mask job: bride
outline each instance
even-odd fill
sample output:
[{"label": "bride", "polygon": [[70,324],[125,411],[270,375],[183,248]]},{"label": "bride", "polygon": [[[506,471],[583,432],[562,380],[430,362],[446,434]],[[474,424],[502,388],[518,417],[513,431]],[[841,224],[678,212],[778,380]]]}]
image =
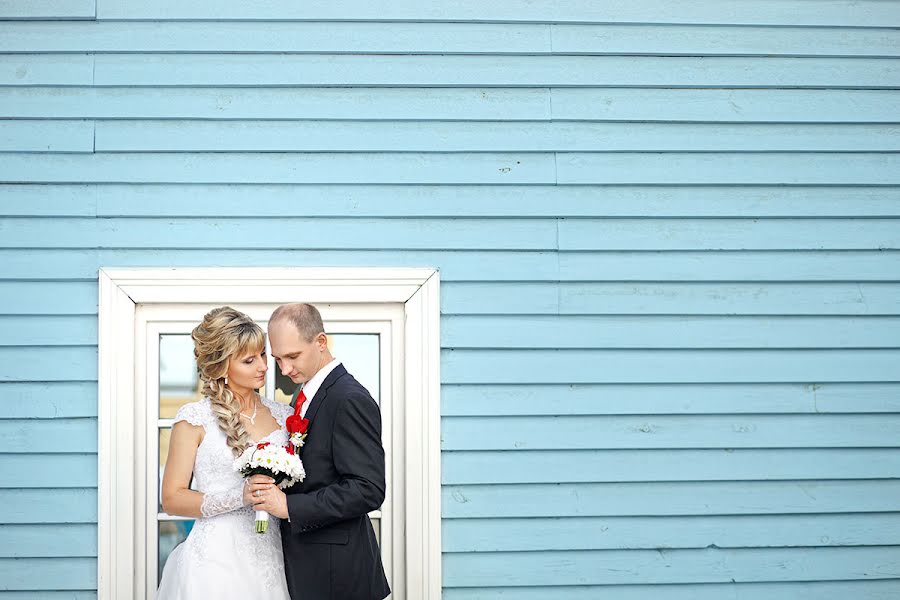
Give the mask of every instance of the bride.
[{"label": "bride", "polygon": [[[210,311],[192,333],[204,399],[181,406],[175,418],[162,485],[162,505],[167,514],[197,518],[188,538],[173,550],[165,565],[157,594],[158,600],[189,600],[212,597],[222,600],[257,597],[275,600],[288,600],[278,520],[273,516],[265,534],[256,533],[250,492],[259,485],[246,486],[243,478],[233,467],[233,461],[250,444],[266,441],[275,444],[287,444],[285,420],[293,411],[289,406],[261,398],[255,390],[263,385],[266,371],[265,338],[262,329],[247,316],[229,307],[221,307]],[[199,491],[189,489],[193,473]]]}]

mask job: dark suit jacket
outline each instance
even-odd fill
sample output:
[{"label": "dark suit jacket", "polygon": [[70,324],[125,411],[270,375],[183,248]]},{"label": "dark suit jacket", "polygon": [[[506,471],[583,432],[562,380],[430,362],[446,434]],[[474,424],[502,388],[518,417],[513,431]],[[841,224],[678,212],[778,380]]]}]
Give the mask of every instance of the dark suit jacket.
[{"label": "dark suit jacket", "polygon": [[381,437],[381,420],[379,407],[366,389],[340,364],[327,376],[307,409],[306,418],[310,420],[306,442],[299,452],[306,472],[305,480],[285,490],[290,520],[281,520],[281,528],[286,577],[292,600],[381,600],[390,594],[373,528],[367,513],[380,507],[385,497],[385,460]]}]

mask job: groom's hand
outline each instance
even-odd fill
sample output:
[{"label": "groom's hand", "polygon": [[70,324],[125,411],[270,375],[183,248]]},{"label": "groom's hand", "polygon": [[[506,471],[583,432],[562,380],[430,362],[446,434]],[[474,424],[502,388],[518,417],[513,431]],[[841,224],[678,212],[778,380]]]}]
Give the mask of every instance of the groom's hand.
[{"label": "groom's hand", "polygon": [[[286,496],[282,490],[277,487],[274,483],[254,483],[253,477],[263,477],[265,476],[253,476],[250,480],[252,489],[260,491],[253,491],[251,497],[254,510],[263,510],[276,517],[283,519],[288,519],[288,509]],[[271,478],[264,477],[269,482],[274,482]]]}]

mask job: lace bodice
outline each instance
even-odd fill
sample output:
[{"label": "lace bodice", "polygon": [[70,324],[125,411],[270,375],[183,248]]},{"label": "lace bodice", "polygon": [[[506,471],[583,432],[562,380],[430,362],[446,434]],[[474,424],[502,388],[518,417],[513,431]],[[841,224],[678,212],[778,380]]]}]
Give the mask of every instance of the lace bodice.
[{"label": "lace bodice", "polygon": [[[243,484],[243,478],[233,467],[234,455],[228,446],[226,434],[220,429],[209,399],[204,397],[201,401],[185,404],[177,412],[174,422],[184,420],[196,426],[203,426],[205,431],[203,440],[198,448],[194,469],[196,489],[202,492],[216,493]],[[262,404],[268,408],[280,427],[261,440],[252,440],[253,444],[264,441],[282,445],[288,442],[284,421],[293,413],[292,407],[262,397]]]},{"label": "lace bodice", "polygon": [[[286,597],[279,520],[270,515],[268,530],[263,534],[256,533],[254,525],[255,517],[252,507],[246,506],[214,516],[198,518],[177,555],[178,565],[172,573],[187,573],[197,569],[197,565],[210,564],[233,564],[235,573],[246,569],[254,579],[258,579],[264,596],[278,597],[283,590]],[[204,500],[221,495],[240,496],[245,479],[234,467],[234,455],[228,446],[226,435],[221,430],[208,398],[184,405],[178,411],[173,422],[186,421],[205,430],[204,438],[198,447],[194,467],[195,489],[207,495]],[[286,418],[294,412],[291,407],[264,398],[262,402],[270,411],[280,427],[261,440],[253,440],[252,444],[265,441],[275,444],[286,444],[288,440],[285,425]]]}]

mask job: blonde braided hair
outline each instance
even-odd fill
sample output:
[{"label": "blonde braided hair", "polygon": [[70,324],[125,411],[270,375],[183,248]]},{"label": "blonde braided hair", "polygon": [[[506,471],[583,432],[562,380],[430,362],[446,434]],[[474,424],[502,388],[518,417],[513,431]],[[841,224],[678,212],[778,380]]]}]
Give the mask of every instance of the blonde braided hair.
[{"label": "blonde braided hair", "polygon": [[223,306],[212,310],[206,314],[200,324],[192,330],[191,336],[195,346],[194,353],[201,383],[201,393],[210,399],[213,412],[216,416],[220,429],[226,434],[227,442],[235,457],[239,456],[250,442],[250,437],[239,417],[241,410],[240,401],[225,384],[225,379],[231,359],[255,352],[262,352],[265,347],[265,333],[250,317],[228,306]]}]

